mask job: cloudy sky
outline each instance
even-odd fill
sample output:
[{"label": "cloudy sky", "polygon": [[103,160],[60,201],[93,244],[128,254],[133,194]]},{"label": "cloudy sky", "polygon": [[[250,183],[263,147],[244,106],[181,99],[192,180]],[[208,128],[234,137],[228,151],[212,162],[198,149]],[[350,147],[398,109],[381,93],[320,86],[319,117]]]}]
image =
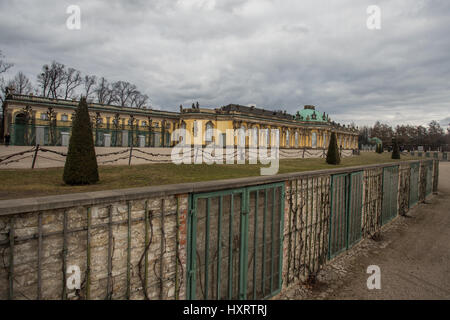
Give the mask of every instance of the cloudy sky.
[{"label": "cloudy sky", "polygon": [[[132,0],[40,1],[1,0],[0,5],[0,49],[15,66],[7,76],[23,70],[34,82],[42,65],[53,60],[78,69],[84,73],[104,76],[111,81],[123,80],[135,83],[139,89],[149,95],[154,108],[177,111],[180,104],[188,106],[195,100],[205,107],[219,107],[230,103],[253,104],[266,109],[281,109],[293,113],[307,104],[317,105],[318,110],[328,112],[333,119],[342,123],[371,124],[378,120],[394,125],[399,123],[424,124],[436,119],[446,128],[450,119],[450,1],[446,0],[232,0]],[[66,26],[67,15],[66,10],[69,5],[78,5],[81,10],[81,30],[69,30]],[[366,22],[369,16],[366,11],[369,5],[377,5],[381,10],[381,30],[368,30]]]}]

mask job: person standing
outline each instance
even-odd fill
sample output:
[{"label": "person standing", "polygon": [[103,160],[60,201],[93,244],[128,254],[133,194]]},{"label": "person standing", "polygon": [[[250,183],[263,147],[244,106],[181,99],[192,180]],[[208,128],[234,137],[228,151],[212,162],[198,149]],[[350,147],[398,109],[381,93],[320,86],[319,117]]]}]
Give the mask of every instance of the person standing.
[{"label": "person standing", "polygon": [[7,132],[4,137],[5,141],[5,146],[8,147],[10,142],[10,136],[9,132]]}]

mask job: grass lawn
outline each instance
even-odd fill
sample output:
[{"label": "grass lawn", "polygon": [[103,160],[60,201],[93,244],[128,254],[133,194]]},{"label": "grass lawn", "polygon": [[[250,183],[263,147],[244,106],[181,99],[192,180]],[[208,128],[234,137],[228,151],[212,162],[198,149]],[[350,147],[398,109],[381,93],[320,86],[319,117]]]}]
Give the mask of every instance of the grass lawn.
[{"label": "grass lawn", "polygon": [[[63,168],[37,169],[28,169],[0,170],[0,199],[10,199],[80,192],[86,192],[113,189],[128,188],[188,182],[227,179],[249,176],[260,176],[260,165],[205,165],[144,164],[131,166],[103,166],[99,168],[100,182],[94,185],[82,186],[67,186],[62,183]],[[280,168],[279,173],[297,172],[353,166],[378,163],[410,160],[419,158],[401,155],[402,160],[394,160],[390,158],[390,153],[377,154],[373,152],[364,152],[359,156],[355,156],[343,159],[339,166],[325,164],[325,159],[308,159],[280,160]]]}]

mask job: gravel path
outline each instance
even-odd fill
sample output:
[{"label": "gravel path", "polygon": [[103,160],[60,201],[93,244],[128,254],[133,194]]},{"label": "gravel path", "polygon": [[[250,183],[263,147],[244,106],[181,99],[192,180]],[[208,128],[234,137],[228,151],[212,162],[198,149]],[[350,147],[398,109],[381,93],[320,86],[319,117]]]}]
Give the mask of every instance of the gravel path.
[{"label": "gravel path", "polygon": [[[450,299],[450,162],[440,162],[439,193],[427,199],[426,204],[420,204],[408,213],[408,217],[399,217],[383,229],[381,241],[364,240],[352,250],[332,261],[322,272],[319,276],[319,283],[314,289],[309,289],[302,285],[297,285],[276,298],[281,299]],[[368,290],[366,283],[369,276],[366,272],[368,265],[379,265],[381,272],[381,289]]]}]

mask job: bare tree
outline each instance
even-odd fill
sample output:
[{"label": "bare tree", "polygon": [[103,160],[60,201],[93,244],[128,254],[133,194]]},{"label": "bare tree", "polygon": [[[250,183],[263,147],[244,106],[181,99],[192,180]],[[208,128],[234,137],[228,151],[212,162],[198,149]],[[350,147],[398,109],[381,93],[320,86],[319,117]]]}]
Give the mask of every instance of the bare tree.
[{"label": "bare tree", "polygon": [[116,99],[116,100],[119,106],[124,107],[130,106],[129,105],[132,96],[136,93],[137,89],[136,86],[128,82],[122,81],[118,81],[113,84],[114,97],[115,95]]},{"label": "bare tree", "polygon": [[38,86],[40,90],[40,94],[44,97],[48,97],[49,96],[50,86],[50,77],[49,66],[45,64],[42,68],[42,71],[37,77]]},{"label": "bare tree", "polygon": [[80,71],[79,71],[73,68],[68,68],[66,72],[64,74],[64,99],[74,98],[74,91],[77,87],[81,85],[83,80]]},{"label": "bare tree", "polygon": [[[5,57],[0,49],[0,75],[5,72],[13,66],[13,64],[5,61]],[[2,103],[6,97],[7,85],[6,85],[4,80],[3,77],[0,77],[0,99]]]},{"label": "bare tree", "polygon": [[5,72],[13,66],[13,64],[5,61],[5,57],[0,49],[0,74],[1,74]]},{"label": "bare tree", "polygon": [[44,65],[42,71],[38,76],[38,83],[41,90],[43,96],[46,97],[57,98],[61,96],[61,88],[66,81],[66,77],[65,66],[55,61],[53,61],[51,65],[52,66]]},{"label": "bare tree", "polygon": [[85,75],[84,78],[83,82],[84,84],[84,94],[87,100],[89,100],[90,95],[92,95],[94,90],[94,86],[96,85],[97,79],[95,75],[89,76],[91,75]]},{"label": "bare tree", "polygon": [[103,104],[107,104],[107,105],[115,103],[115,96],[113,92],[112,86],[103,76],[98,82],[98,83],[94,90],[97,100],[98,103]]},{"label": "bare tree", "polygon": [[7,87],[10,89],[14,89],[14,92],[18,94],[29,94],[33,89],[31,82],[27,76],[22,72],[18,72],[14,78],[12,80],[8,81]]},{"label": "bare tree", "polygon": [[140,108],[145,108],[147,103],[149,99],[148,95],[142,93],[138,91],[136,91],[131,97],[131,101],[130,105],[131,107]]}]

